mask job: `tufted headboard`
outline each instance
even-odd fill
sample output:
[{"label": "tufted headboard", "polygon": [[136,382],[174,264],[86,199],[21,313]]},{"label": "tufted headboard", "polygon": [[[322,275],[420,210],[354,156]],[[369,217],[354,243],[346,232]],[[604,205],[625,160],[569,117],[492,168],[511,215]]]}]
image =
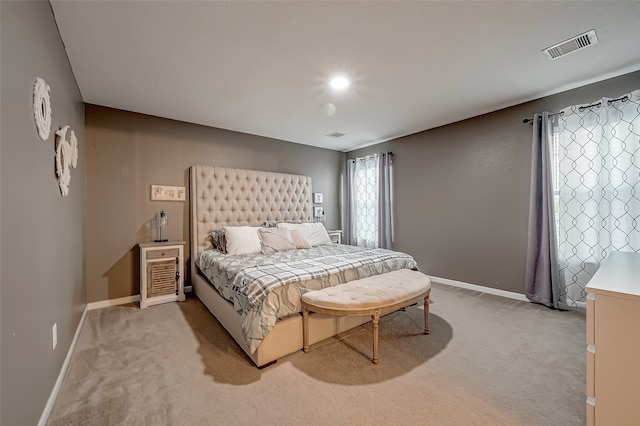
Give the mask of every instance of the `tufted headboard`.
[{"label": "tufted headboard", "polygon": [[312,220],[311,178],[307,176],[200,165],[195,165],[190,168],[190,194],[192,258],[201,251],[212,247],[208,233],[225,225],[238,225],[259,226],[266,222],[295,221],[307,222]]}]

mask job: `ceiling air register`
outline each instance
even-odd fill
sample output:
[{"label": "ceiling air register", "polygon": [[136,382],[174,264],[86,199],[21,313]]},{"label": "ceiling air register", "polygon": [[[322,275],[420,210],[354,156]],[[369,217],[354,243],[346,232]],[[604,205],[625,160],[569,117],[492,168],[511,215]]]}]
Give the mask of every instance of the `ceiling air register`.
[{"label": "ceiling air register", "polygon": [[567,40],[545,49],[543,51],[549,60],[554,60],[560,57],[598,43],[597,36],[595,30],[590,30],[590,31]]}]

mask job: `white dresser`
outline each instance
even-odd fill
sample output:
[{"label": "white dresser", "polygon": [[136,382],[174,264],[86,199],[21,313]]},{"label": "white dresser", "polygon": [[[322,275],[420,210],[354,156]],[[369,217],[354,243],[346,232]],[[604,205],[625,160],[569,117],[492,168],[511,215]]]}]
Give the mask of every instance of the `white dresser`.
[{"label": "white dresser", "polygon": [[609,426],[640,425],[640,253],[612,252],[585,288],[588,292],[587,307],[587,425]]}]

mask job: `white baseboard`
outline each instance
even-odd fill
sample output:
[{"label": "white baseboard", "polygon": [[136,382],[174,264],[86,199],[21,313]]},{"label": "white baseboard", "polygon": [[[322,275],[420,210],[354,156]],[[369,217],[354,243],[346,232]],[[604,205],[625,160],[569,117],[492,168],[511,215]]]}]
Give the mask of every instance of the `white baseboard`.
[{"label": "white baseboard", "polygon": [[87,304],[87,310],[92,310],[99,309],[111,306],[123,305],[124,304],[138,302],[140,301],[140,295],[133,295],[129,296],[115,299],[104,300],[96,302],[92,302]]},{"label": "white baseboard", "polygon": [[[115,299],[103,300],[101,301],[88,303],[87,310],[92,310],[99,309],[111,306],[115,306],[130,303],[139,302],[141,297],[138,295],[129,296]],[[192,291],[192,286],[184,286],[184,292],[187,293]]]},{"label": "white baseboard", "polygon": [[458,281],[432,276],[430,276],[431,280],[434,282],[443,284],[462,288],[476,291],[522,301],[529,302],[529,301],[524,294],[517,293],[493,288],[489,287],[481,286],[464,282]]},{"label": "white baseboard", "polygon": [[85,307],[78,325],[62,366],[53,388],[44,409],[38,422],[38,426],[45,426],[52,409],[60,390],[67,371],[81,330],[85,320],[88,309],[86,305]]}]

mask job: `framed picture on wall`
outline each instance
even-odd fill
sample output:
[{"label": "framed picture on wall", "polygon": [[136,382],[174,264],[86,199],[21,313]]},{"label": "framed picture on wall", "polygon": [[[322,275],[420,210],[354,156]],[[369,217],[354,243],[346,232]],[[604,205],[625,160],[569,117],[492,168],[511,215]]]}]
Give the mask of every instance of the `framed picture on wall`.
[{"label": "framed picture on wall", "polygon": [[319,193],[313,193],[313,199],[315,204],[322,204],[323,202],[323,193]]}]

